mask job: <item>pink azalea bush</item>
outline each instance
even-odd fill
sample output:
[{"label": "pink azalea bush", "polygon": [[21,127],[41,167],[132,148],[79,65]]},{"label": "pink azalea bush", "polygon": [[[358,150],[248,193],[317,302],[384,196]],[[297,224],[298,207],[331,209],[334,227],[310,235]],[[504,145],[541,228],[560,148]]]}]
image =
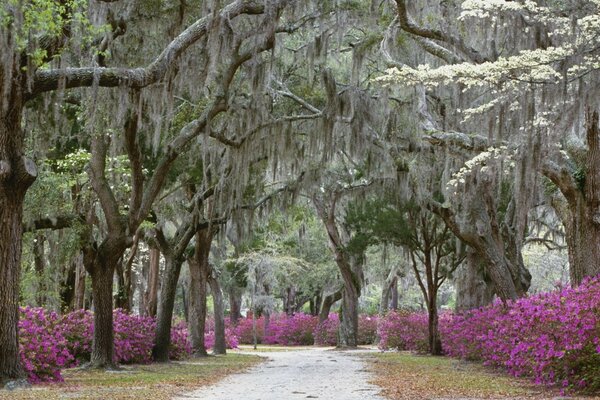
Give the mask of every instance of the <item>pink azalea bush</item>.
[{"label": "pink azalea bush", "polygon": [[[253,323],[252,318],[243,318],[238,321],[238,325],[236,327],[234,331],[238,339],[239,343],[246,344],[253,344]],[[264,332],[264,317],[260,316],[262,317],[256,319],[257,341],[259,344],[263,342]]]},{"label": "pink azalea bush", "polygon": [[57,327],[65,338],[67,347],[70,353],[73,357],[73,362],[68,366],[75,366],[90,360],[93,337],[93,314],[88,310],[80,309],[63,315]]},{"label": "pink azalea bush", "polygon": [[379,320],[377,316],[359,315],[358,326],[358,331],[357,340],[359,345],[363,345],[374,344],[377,339],[377,332],[378,324]]},{"label": "pink azalea bush", "polygon": [[[33,383],[48,381],[62,381],[61,369],[75,366],[90,360],[93,338],[93,313],[87,310],[78,310],[59,317],[56,313],[37,308],[24,307],[20,309],[19,332],[19,341],[21,362],[27,372],[29,381]],[[150,363],[156,324],[154,318],[129,314],[117,308],[113,313],[114,333],[114,359],[116,363]],[[171,331],[171,347],[169,352],[171,359],[182,359],[188,357],[192,351],[185,322],[175,323]]]},{"label": "pink azalea bush", "polygon": [[291,316],[281,314],[272,318],[268,330],[268,334],[265,338],[265,343],[272,344],[276,344],[288,346],[305,345],[310,345],[314,344],[314,338],[313,333],[318,321],[317,317],[302,313],[298,313]]},{"label": "pink azalea bush", "polygon": [[155,318],[129,314],[121,309],[116,309],[113,313],[114,337],[114,361],[118,363],[149,363],[152,359],[152,350],[156,325]]},{"label": "pink azalea bush", "polygon": [[67,346],[67,342],[61,331],[57,329],[60,319],[56,313],[47,311],[41,308],[24,307],[20,308],[19,331],[19,346],[21,363],[27,373],[29,381],[33,383],[48,381],[62,381],[61,368],[67,367],[72,362],[73,358]]},{"label": "pink azalea bush", "polygon": [[429,347],[428,342],[428,318],[426,313],[417,313],[400,310],[401,311],[391,311],[379,319],[378,333],[380,338],[379,347],[383,349],[409,350],[420,352],[427,352]]},{"label": "pink azalea bush", "polygon": [[189,357],[192,353],[192,347],[189,338],[189,334],[186,322],[184,320],[175,321],[172,325],[171,333],[169,353],[169,358],[172,360],[181,360]]},{"label": "pink azalea bush", "polygon": [[530,376],[538,383],[595,391],[600,390],[600,277],[585,282],[576,288],[566,288],[554,292],[523,298],[505,305],[499,302],[490,306],[455,315],[440,324],[441,335],[444,348],[448,355],[474,360],[479,360],[491,365],[503,367],[516,376]]},{"label": "pink azalea bush", "polygon": [[[238,347],[239,343],[236,333],[234,328],[225,326],[225,341],[227,349],[234,349]],[[206,349],[210,349],[214,346],[215,338],[215,334],[214,330],[210,330],[205,333],[205,345]]]},{"label": "pink azalea bush", "polygon": [[337,313],[332,313],[328,315],[328,319],[316,325],[314,332],[315,344],[321,346],[336,346],[337,342],[339,325],[339,317]]}]

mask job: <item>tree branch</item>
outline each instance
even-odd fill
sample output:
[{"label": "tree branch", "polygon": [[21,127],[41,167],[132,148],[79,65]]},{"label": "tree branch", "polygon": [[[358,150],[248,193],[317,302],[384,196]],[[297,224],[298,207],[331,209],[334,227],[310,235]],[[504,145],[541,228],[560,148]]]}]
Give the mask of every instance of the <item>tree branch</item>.
[{"label": "tree branch", "polygon": [[157,82],[164,77],[166,73],[179,57],[193,44],[206,35],[208,28],[214,24],[214,19],[231,19],[243,14],[260,14],[264,12],[264,7],[260,1],[248,0],[237,0],[223,8],[219,14],[212,14],[198,20],[175,38],[162,52],[158,57],[145,68],[112,68],[90,67],[40,70],[36,71],[31,91],[24,97],[28,100],[41,93],[58,89],[59,87],[67,89],[79,87],[89,87],[95,85],[102,87],[126,86],[132,88],[142,88]]}]

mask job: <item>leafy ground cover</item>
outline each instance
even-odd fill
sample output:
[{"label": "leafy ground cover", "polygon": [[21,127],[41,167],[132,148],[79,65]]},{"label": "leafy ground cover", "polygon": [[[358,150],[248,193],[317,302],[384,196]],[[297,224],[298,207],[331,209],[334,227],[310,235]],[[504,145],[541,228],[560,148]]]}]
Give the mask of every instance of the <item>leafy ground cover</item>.
[{"label": "leafy ground cover", "polygon": [[[371,369],[375,375],[373,383],[382,388],[382,395],[394,400],[415,399],[460,399],[464,400],[485,399],[546,399],[561,398],[558,390],[546,388],[532,383],[526,379],[515,378],[483,366],[479,363],[472,363],[444,357],[437,357],[413,354],[408,352],[388,352],[365,355],[371,361]],[[600,398],[587,397],[588,400]]]},{"label": "leafy ground cover", "polygon": [[242,371],[263,361],[264,358],[252,355],[236,354],[228,354],[227,356],[209,357],[163,364],[131,365],[125,366],[119,371],[84,370],[75,368],[63,370],[64,382],[48,384],[36,385],[29,389],[23,389],[12,391],[0,390],[0,400],[27,400],[42,399],[46,400],[63,399],[117,400],[126,399],[169,399],[174,395],[212,384],[230,374]]}]

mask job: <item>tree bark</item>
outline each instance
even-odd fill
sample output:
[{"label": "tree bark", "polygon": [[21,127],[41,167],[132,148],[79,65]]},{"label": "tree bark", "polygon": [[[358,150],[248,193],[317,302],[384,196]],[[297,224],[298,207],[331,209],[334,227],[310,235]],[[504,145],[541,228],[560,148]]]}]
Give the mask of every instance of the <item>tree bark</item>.
[{"label": "tree bark", "polygon": [[0,261],[0,383],[25,377],[19,361],[18,338],[18,313],[22,244],[22,226],[23,204],[25,194],[37,176],[35,164],[23,156],[24,135],[21,129],[23,102],[21,87],[22,78],[18,62],[10,63],[10,54],[3,54],[6,64],[0,64]]},{"label": "tree bark", "polygon": [[157,305],[159,281],[160,259],[160,250],[154,247],[150,247],[149,263],[149,267],[147,283],[147,287],[144,294],[145,302],[145,313],[149,316],[155,317],[157,312]]},{"label": "tree bark", "polygon": [[485,276],[485,268],[476,252],[469,248],[467,251],[467,256],[466,260],[461,267],[457,270],[456,279],[456,311],[463,311],[480,307],[491,304],[494,294],[493,285]]},{"label": "tree bark", "polygon": [[75,296],[75,287],[77,270],[77,265],[74,259],[64,269],[60,282],[60,287],[59,292],[60,296],[61,310],[66,313],[68,310],[72,309]]},{"label": "tree bark", "polygon": [[555,201],[553,205],[565,228],[566,238],[568,248],[570,271],[570,280],[573,285],[578,285],[587,277],[591,277],[600,274],[600,142],[599,115],[597,111],[592,111],[588,108],[586,112],[586,129],[587,151],[585,155],[585,165],[581,167],[585,174],[583,178],[575,179],[573,171],[564,169],[558,171],[547,164],[543,171],[545,175],[555,183],[563,194],[567,204]]},{"label": "tree bark", "polygon": [[113,300],[112,296],[114,268],[108,265],[98,265],[91,271],[94,312],[94,331],[91,361],[92,368],[110,368],[114,367],[114,340],[113,317]]},{"label": "tree bark", "polygon": [[158,302],[157,319],[155,337],[155,344],[152,352],[154,360],[158,362],[168,362],[169,358],[170,334],[177,286],[183,261],[179,257],[174,257],[170,254],[164,253],[165,263],[165,270],[162,281],[160,295]]},{"label": "tree bark", "polygon": [[391,294],[391,299],[390,308],[393,310],[398,310],[399,304],[398,282],[398,277],[396,276],[393,280],[390,288]]},{"label": "tree bark", "polygon": [[224,314],[223,295],[220,285],[213,271],[208,277],[208,281],[210,286],[213,299],[214,316],[215,324],[214,333],[215,337],[215,341],[213,349],[213,354],[218,355],[226,354],[225,322]]},{"label": "tree bark", "polygon": [[343,289],[339,289],[332,294],[325,296],[322,303],[321,309],[319,313],[319,324],[327,320],[329,316],[332,306],[338,301],[342,299],[342,293]]},{"label": "tree bark", "polygon": [[231,287],[228,291],[229,296],[230,310],[230,320],[233,325],[236,325],[241,317],[241,307],[242,295],[241,291],[236,287]]},{"label": "tree bark", "polygon": [[204,337],[206,323],[207,307],[207,292],[208,276],[210,272],[210,268],[208,262],[212,240],[212,236],[208,228],[196,233],[195,251],[192,259],[188,261],[190,272],[190,279],[189,302],[190,309],[189,322],[190,337],[193,351],[196,356],[207,356]]},{"label": "tree bark", "polygon": [[41,232],[37,232],[36,234],[33,252],[34,254],[34,264],[36,275],[38,281],[36,297],[36,304],[40,307],[44,307],[46,300],[46,291],[47,289],[44,281],[45,261],[45,246],[44,246],[46,238]]},{"label": "tree bark", "polygon": [[83,263],[83,258],[82,254],[78,254],[73,262],[74,262],[76,270],[75,279],[75,294],[73,308],[76,310],[84,308],[85,304],[85,287],[86,289],[85,280],[86,273]]},{"label": "tree bark", "polygon": [[127,246],[127,238],[122,236],[113,236],[109,235],[97,249],[90,247],[84,248],[84,264],[91,277],[92,285],[94,316],[94,331],[92,351],[90,364],[92,368],[111,368],[115,367],[114,354],[113,302],[113,282],[116,266]]},{"label": "tree bark", "polygon": [[340,315],[340,325],[338,339],[338,346],[343,348],[348,347],[352,348],[358,345],[357,337],[358,333],[358,301],[360,293],[357,286],[352,283],[345,283],[342,298],[342,305]]}]

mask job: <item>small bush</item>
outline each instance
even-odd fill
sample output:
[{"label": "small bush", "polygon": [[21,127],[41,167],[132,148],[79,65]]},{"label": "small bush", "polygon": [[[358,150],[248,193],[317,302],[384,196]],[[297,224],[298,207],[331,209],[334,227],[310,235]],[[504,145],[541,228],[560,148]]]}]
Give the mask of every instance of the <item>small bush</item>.
[{"label": "small bush", "polygon": [[56,328],[61,320],[56,313],[47,311],[41,308],[24,307],[20,309],[19,332],[19,340],[20,360],[28,376],[29,381],[33,383],[48,381],[62,381],[61,369],[72,364],[73,359],[61,330]]}]

